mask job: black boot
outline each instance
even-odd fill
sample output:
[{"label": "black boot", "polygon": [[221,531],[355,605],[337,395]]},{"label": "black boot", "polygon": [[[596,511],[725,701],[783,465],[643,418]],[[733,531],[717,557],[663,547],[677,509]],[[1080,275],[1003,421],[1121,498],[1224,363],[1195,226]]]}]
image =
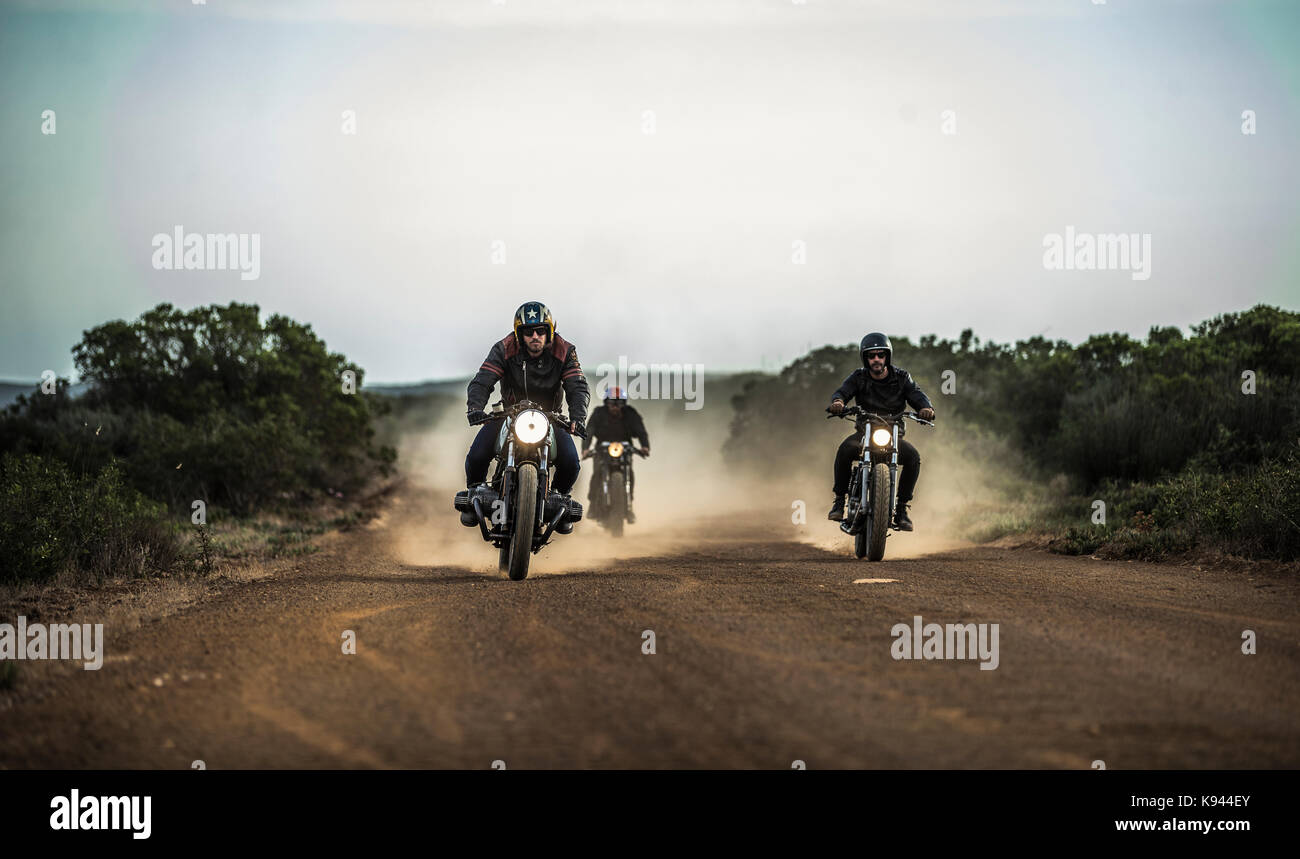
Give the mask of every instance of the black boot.
[{"label": "black boot", "polygon": [[827,518],[832,521],[841,521],[844,515],[845,499],[844,495],[836,494],[832,507],[828,513]]},{"label": "black boot", "polygon": [[907,513],[907,506],[908,502],[898,502],[896,505],[894,521],[897,528],[902,531],[914,531],[913,524]]}]

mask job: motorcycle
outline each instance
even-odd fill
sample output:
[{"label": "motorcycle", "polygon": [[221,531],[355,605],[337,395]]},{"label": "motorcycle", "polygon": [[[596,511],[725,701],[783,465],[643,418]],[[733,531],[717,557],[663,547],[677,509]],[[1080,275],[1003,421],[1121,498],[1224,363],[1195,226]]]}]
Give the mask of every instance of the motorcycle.
[{"label": "motorcycle", "polygon": [[555,444],[554,423],[566,427],[570,421],[562,414],[546,411],[532,401],[521,401],[474,424],[502,420],[497,439],[493,473],[487,484],[458,492],[454,502],[455,509],[463,514],[462,523],[469,527],[478,527],[483,538],[499,549],[499,569],[517,582],[527,576],[531,556],[547,544],[563,518],[575,523],[583,518],[582,504],[571,499],[566,507],[563,497],[549,493],[551,482],[550,456]]},{"label": "motorcycle", "polygon": [[612,536],[618,537],[622,536],[634,482],[632,467],[632,455],[646,456],[644,451],[628,443],[618,441],[602,442],[594,448],[598,466],[593,479],[597,491],[593,494],[591,518],[609,529]]},{"label": "motorcycle", "polygon": [[856,405],[837,414],[831,413],[827,418],[864,418],[863,444],[858,460],[854,463],[841,530],[854,536],[854,549],[856,558],[877,561],[883,560],[889,529],[899,530],[893,522],[895,494],[897,482],[899,435],[905,419],[910,419],[922,425],[933,426],[932,422],[906,412],[895,415],[882,415],[865,411]]}]

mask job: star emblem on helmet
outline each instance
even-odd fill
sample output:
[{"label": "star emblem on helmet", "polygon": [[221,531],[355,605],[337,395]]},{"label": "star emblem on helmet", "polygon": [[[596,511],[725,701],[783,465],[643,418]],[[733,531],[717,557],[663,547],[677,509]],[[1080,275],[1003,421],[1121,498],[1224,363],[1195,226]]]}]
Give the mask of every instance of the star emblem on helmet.
[{"label": "star emblem on helmet", "polygon": [[528,315],[530,319],[535,317],[537,316],[537,312],[535,309],[531,309],[528,311]]}]

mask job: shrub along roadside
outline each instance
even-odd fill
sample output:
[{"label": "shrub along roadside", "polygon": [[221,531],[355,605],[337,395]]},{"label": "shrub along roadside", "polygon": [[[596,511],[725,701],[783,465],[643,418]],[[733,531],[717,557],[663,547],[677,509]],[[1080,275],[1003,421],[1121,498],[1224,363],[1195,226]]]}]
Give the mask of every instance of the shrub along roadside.
[{"label": "shrub along roadside", "polygon": [[5,454],[0,460],[0,585],[51,584],[68,574],[73,581],[100,584],[111,577],[128,578],[180,573],[219,574],[229,563],[239,566],[313,554],[320,549],[312,540],[333,530],[347,531],[368,520],[393,483],[381,483],[376,493],[300,506],[290,511],[240,517],[223,508],[208,508],[208,523],[194,526],[187,516],[177,516],[123,483],[120,467],[113,462],[95,475],[77,478],[61,461],[47,457]]},{"label": "shrub along roadside", "polygon": [[170,568],[180,557],[181,545],[176,526],[168,520],[164,507],[124,484],[122,470],[114,461],[92,475],[77,477],[59,460],[47,457],[5,454],[0,460],[0,582],[48,581],[67,568],[74,568],[100,581],[108,575],[142,575]]},{"label": "shrub along roadside", "polygon": [[[327,347],[310,327],[276,314],[261,322],[257,306],[233,303],[184,311],[163,303],[133,322],[115,321],[90,329],[73,349],[77,369],[90,388],[80,399],[71,398],[62,379],[55,394],[21,398],[0,420],[0,451],[49,455],[70,464],[74,470],[97,470],[113,459],[119,460],[128,484],[185,516],[195,498],[246,515],[279,507],[288,510],[334,491],[357,492],[376,475],[389,475],[396,451],[374,445],[373,419],[388,410],[388,400],[361,391],[364,371]],[[96,430],[94,439],[81,432],[83,426]]]},{"label": "shrub along roadside", "polygon": [[[59,379],[53,393],[22,397],[0,415],[0,452],[5,456],[0,487],[0,582],[47,582],[66,570],[86,579],[149,574],[179,566],[210,571],[223,535],[267,516],[314,523],[318,516],[337,514],[345,496],[350,502],[380,478],[392,475],[395,450],[375,443],[374,419],[389,409],[386,399],[362,392],[363,370],[328,348],[309,326],[275,314],[262,320],[257,306],[234,303],[183,310],[162,303],[133,322],[111,321],[85,332],[73,351],[76,367],[89,388],[81,398],[70,397],[67,380]],[[268,541],[273,556],[311,551],[306,541],[285,532]],[[213,529],[190,525],[195,501],[202,501]]]},{"label": "shrub along roadside", "polygon": [[[1206,549],[1254,560],[1300,561],[1300,525],[1295,518],[1300,507],[1300,448],[1286,454],[1234,472],[1209,471],[1203,466],[1192,466],[1172,478],[1152,483],[1123,484],[1115,481],[1103,487],[1093,496],[1107,503],[1107,525],[1078,524],[1090,511],[1093,498],[1078,496],[1028,518],[1019,530],[1056,534],[1047,547],[1062,554],[1097,554],[1107,557],[1159,560]],[[1072,524],[1067,524],[1061,512],[1070,507]]]}]

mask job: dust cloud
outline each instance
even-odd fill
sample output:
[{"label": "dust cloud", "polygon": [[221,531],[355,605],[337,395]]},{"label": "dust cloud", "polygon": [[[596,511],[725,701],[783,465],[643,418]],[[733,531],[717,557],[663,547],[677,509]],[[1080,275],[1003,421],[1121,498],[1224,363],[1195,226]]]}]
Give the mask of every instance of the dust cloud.
[{"label": "dust cloud", "polygon": [[[645,419],[652,444],[652,456],[635,462],[635,524],[626,526],[623,538],[614,538],[601,526],[586,518],[568,535],[558,535],[534,557],[529,575],[611,567],[630,559],[679,553],[711,543],[799,541],[839,554],[852,554],[852,539],[824,518],[831,501],[831,467],[837,444],[852,428],[840,422],[809,420],[809,447],[783,461],[740,469],[729,467],[723,452],[732,415],[729,405],[686,412],[679,401],[643,401],[635,404]],[[477,430],[465,424],[463,404],[449,403],[435,411],[408,416],[400,430],[398,463],[408,485],[383,525],[392,532],[397,560],[417,567],[454,566],[497,576],[497,549],[482,540],[477,529],[464,528],[451,504],[455,493],[464,487],[464,458]],[[973,504],[988,505],[994,497],[983,458],[941,425],[935,429],[912,427],[907,436],[922,452],[922,474],[911,513],[918,530],[911,533],[891,532],[886,559],[909,557],[971,545],[952,534],[953,522]],[[586,505],[592,464],[586,459],[572,495]]]}]

